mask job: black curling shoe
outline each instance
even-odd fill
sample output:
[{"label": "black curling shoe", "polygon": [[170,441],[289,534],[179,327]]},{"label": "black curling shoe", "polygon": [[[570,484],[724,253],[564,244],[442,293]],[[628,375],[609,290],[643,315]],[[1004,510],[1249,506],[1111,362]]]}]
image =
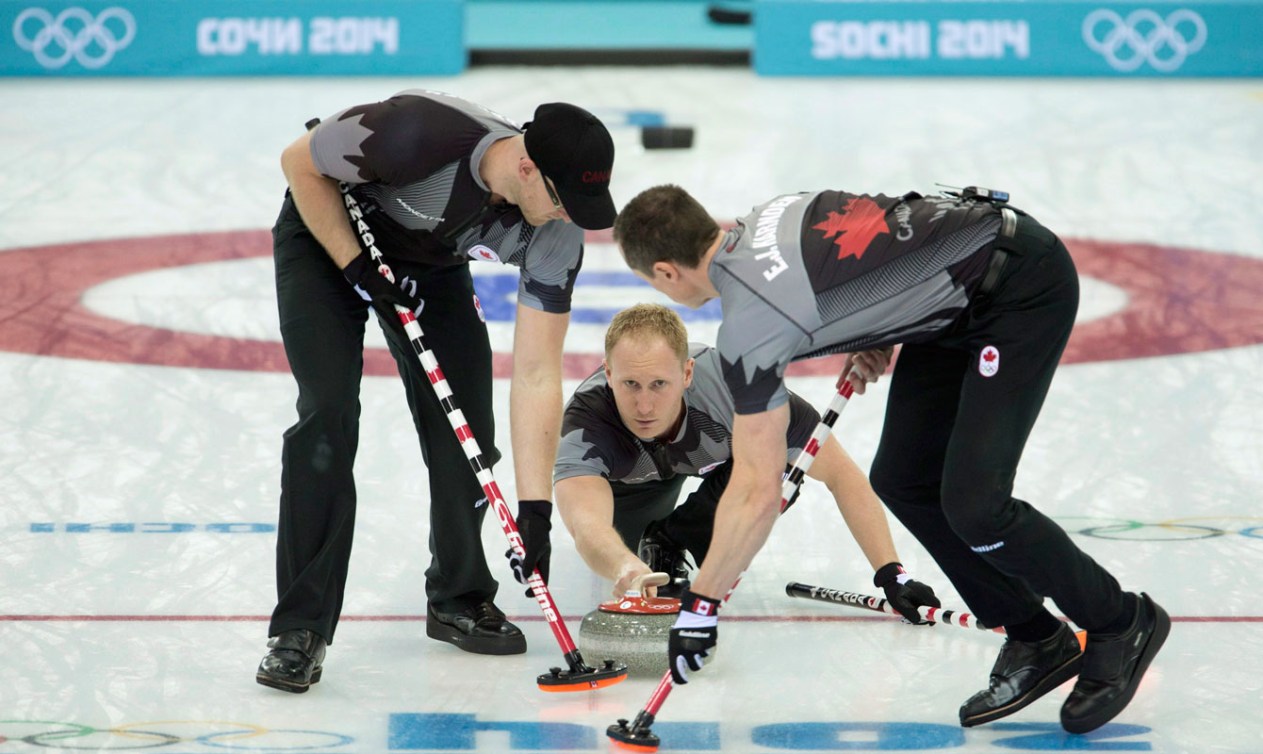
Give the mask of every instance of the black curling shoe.
[{"label": "black curling shoe", "polygon": [[256,673],[256,681],[260,684],[292,693],[303,693],[320,680],[322,673],[322,664],[326,651],[326,640],[310,630],[298,629],[283,632],[269,641],[268,645],[271,649],[261,662]]},{"label": "black curling shoe", "polygon": [[637,555],[654,572],[666,573],[671,579],[667,584],[657,587],[656,592],[657,596],[663,598],[679,598],[691,585],[689,563],[683,548],[664,532],[661,521],[653,521],[647,527],[637,546]]},{"label": "black curling shoe", "polygon": [[1063,624],[1053,636],[1038,642],[1026,642],[1006,639],[991,673],[989,688],[973,695],[961,707],[959,712],[961,726],[968,727],[984,724],[1017,712],[1079,673],[1083,657],[1077,636],[1068,625]]},{"label": "black curling shoe", "polygon": [[1105,635],[1088,634],[1080,678],[1061,709],[1061,725],[1068,733],[1082,734],[1097,729],[1118,715],[1132,699],[1147,668],[1169,635],[1171,622],[1168,614],[1145,593],[1141,593],[1137,602],[1136,614],[1130,627],[1121,634]]},{"label": "black curling shoe", "polygon": [[506,619],[505,614],[489,600],[459,612],[448,613],[436,611],[432,604],[427,605],[426,633],[428,637],[450,643],[467,652],[492,655],[522,654],[527,650],[525,637],[517,627]]}]

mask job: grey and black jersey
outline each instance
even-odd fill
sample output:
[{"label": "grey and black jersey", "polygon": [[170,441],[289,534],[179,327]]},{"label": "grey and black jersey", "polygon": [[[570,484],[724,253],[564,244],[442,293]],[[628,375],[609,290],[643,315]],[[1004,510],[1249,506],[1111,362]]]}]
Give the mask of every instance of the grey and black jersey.
[{"label": "grey and black jersey", "polygon": [[757,413],[778,407],[788,399],[783,380],[785,368],[792,360],[932,339],[956,320],[985,272],[989,247],[1000,229],[999,210],[988,203],[945,196],[924,197],[914,192],[896,197],[827,191],[782,196],[757,207],[725,235],[711,265],[708,276],[720,293],[723,316],[716,345],[737,413]]},{"label": "grey and black jersey", "polygon": [[[692,343],[689,354],[694,360],[693,380],[683,395],[685,415],[675,437],[666,442],[640,440],[621,420],[602,367],[579,385],[564,411],[561,437],[554,473],[554,481],[581,476],[599,476],[609,480],[632,484],[673,478],[677,475],[702,476],[731,458],[731,434],[734,415],[732,399],[724,383],[718,351],[708,346]],[[819,415],[807,401],[790,393],[791,418],[787,434],[787,462],[792,462],[809,439],[819,420]]]},{"label": "grey and black jersey", "polygon": [[348,108],[321,122],[311,134],[312,160],[323,175],[352,185],[350,192],[360,204],[376,245],[386,257],[435,265],[463,264],[472,259],[507,263],[521,268],[518,301],[538,310],[560,313],[569,311],[574,281],[582,261],[583,230],[560,220],[537,227],[527,223],[516,205],[490,203],[491,193],[479,175],[479,167],[488,147],[496,141],[523,133],[519,127],[507,119],[474,103],[436,91],[408,90],[380,102]]}]

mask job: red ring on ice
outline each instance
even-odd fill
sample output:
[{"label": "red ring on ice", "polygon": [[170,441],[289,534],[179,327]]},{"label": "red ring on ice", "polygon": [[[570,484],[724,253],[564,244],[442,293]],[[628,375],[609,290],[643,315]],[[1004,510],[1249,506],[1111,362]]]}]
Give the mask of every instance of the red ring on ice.
[{"label": "red ring on ice", "polygon": [[[286,372],[289,368],[280,342],[182,332],[114,319],[89,311],[81,302],[85,290],[115,278],[165,268],[270,255],[271,243],[268,231],[238,231],[90,241],[0,251],[0,351],[110,362],[215,369]],[[1066,241],[1081,275],[1098,279],[1124,290],[1129,298],[1123,309],[1075,328],[1062,364],[1132,359],[1263,344],[1263,260],[1226,253],[1136,243],[1070,239]],[[601,354],[567,353],[564,366],[566,378],[584,378],[600,364]],[[396,374],[394,361],[386,350],[373,348],[365,352],[365,374],[379,376]],[[840,368],[837,357],[797,363],[790,367],[790,375],[836,375]],[[509,376],[511,353],[493,354],[495,377]],[[610,243],[609,231],[588,234],[588,243]]]}]

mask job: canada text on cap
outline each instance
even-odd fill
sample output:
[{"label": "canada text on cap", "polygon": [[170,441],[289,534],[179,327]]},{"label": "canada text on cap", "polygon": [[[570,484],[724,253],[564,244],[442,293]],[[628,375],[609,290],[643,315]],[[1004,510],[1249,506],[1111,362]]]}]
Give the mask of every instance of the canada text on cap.
[{"label": "canada text on cap", "polygon": [[590,230],[600,230],[612,227],[616,212],[609,190],[614,158],[614,146],[611,136],[602,122],[588,111],[568,103],[549,103],[538,106],[532,120],[525,125],[525,145],[528,155],[547,179],[551,181],[570,219],[579,227]]}]

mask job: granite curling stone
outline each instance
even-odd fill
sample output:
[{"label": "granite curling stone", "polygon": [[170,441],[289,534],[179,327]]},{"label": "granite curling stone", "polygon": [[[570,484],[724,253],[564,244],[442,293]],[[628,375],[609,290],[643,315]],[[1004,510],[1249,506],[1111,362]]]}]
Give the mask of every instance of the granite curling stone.
[{"label": "granite curling stone", "polygon": [[[629,677],[659,677],[668,670],[667,648],[670,629],[675,622],[679,611],[679,599],[626,597],[604,603],[586,615],[581,622],[577,644],[583,657],[599,660],[612,659],[627,666]],[[715,658],[718,650],[712,649],[706,660],[708,666]]]}]

